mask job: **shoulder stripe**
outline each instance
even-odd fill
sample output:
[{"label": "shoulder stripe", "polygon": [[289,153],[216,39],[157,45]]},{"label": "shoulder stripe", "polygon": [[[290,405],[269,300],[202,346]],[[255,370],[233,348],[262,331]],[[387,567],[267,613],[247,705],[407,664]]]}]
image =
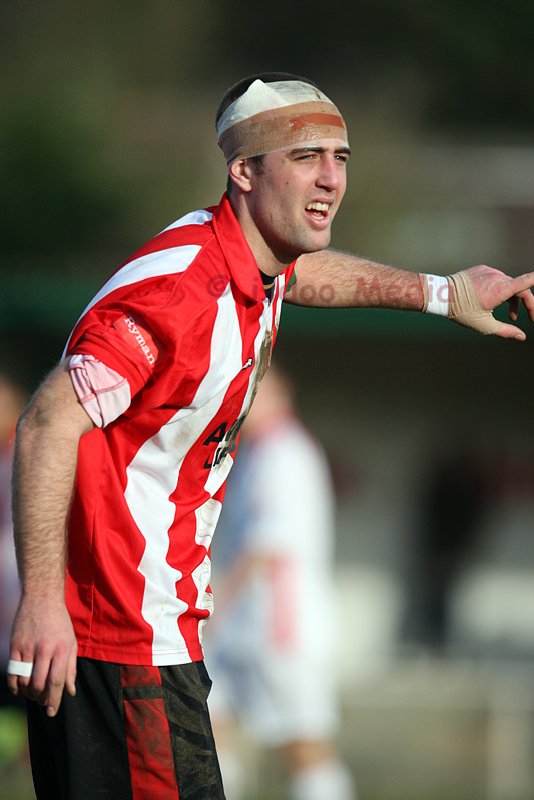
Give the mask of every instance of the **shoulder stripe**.
[{"label": "shoulder stripe", "polygon": [[82,316],[97,303],[115,290],[137,283],[145,279],[184,272],[193,261],[202,248],[198,245],[186,245],[181,247],[169,248],[161,251],[157,251],[141,257],[127,264],[116,272],[103,286],[84,310]]},{"label": "shoulder stripe", "polygon": [[[170,248],[145,255],[128,263],[113,274],[97,293],[86,307],[76,322],[73,331],[85,314],[99,302],[114,291],[150,278],[181,273],[187,269],[202,248],[198,245],[185,245],[180,247]],[[72,331],[63,353],[64,359],[72,335]]]},{"label": "shoulder stripe", "polygon": [[202,209],[191,212],[185,215],[165,228],[161,232],[163,233],[170,230],[188,225],[203,225],[212,220],[213,214],[206,210]]}]

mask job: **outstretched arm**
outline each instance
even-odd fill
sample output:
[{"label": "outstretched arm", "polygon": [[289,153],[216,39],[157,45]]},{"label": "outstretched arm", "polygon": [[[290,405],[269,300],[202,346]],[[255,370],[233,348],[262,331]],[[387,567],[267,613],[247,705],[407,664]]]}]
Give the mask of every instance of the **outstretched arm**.
[{"label": "outstretched arm", "polygon": [[286,295],[287,301],[300,305],[319,307],[372,307],[440,313],[458,323],[484,333],[491,333],[505,338],[526,339],[524,332],[514,325],[497,321],[493,318],[492,311],[503,302],[509,301],[509,317],[513,322],[517,319],[520,303],[524,304],[531,320],[534,321],[534,298],[530,288],[534,286],[534,271],[512,279],[501,271],[482,265],[450,275],[444,287],[438,287],[438,282],[445,280],[377,263],[353,255],[330,250],[300,256],[296,265],[296,283]]},{"label": "outstretched arm", "polygon": [[297,280],[285,297],[288,301],[299,305],[319,307],[375,307],[407,310],[422,311],[424,304],[423,284],[419,274],[368,260],[357,256],[332,250],[324,250],[319,252],[303,255],[297,260],[295,272]]},{"label": "outstretched arm", "polygon": [[65,687],[70,695],[75,694],[76,642],[70,618],[65,605],[64,590],[66,559],[66,527],[76,468],[78,444],[81,435],[94,426],[78,401],[68,373],[63,367],[58,367],[46,380],[36,394],[19,423],[15,453],[13,506],[16,550],[22,587],[21,599],[13,626],[10,655],[16,673],[20,661],[32,666],[30,676],[10,674],[7,681],[12,692],[23,694],[45,706],[49,716],[55,716]]}]

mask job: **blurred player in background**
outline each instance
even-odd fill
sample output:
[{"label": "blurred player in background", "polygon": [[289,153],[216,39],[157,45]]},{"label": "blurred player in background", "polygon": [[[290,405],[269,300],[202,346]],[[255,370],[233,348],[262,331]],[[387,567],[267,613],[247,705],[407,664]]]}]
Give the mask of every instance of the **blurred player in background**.
[{"label": "blurred player in background", "polygon": [[290,773],[289,792],[290,800],[353,800],[355,793],[352,778],[334,743],[339,724],[335,680],[335,611],[333,604],[334,495],[326,456],[296,416],[292,386],[286,374],[272,365],[263,381],[244,428],[240,454],[230,480],[220,526],[223,530],[214,551],[214,581],[218,595],[217,614],[207,642],[207,662],[214,681],[210,706],[228,800],[240,800],[246,795],[244,755],[236,747],[237,724],[259,745],[278,749]]},{"label": "blurred player in background", "polygon": [[7,372],[0,371],[0,776],[10,771],[18,763],[24,764],[27,756],[26,727],[23,698],[14,696],[8,689],[6,681],[11,627],[19,596],[19,583],[13,537],[13,527],[11,509],[11,485],[15,427],[25,401],[25,392]]},{"label": "blurred player in background", "polygon": [[24,392],[7,374],[0,372],[0,673],[0,706],[23,706],[22,700],[13,696],[8,690],[6,681],[10,634],[13,617],[19,600],[19,583],[13,538],[13,528],[11,508],[11,487],[13,454],[16,425],[26,399]]}]

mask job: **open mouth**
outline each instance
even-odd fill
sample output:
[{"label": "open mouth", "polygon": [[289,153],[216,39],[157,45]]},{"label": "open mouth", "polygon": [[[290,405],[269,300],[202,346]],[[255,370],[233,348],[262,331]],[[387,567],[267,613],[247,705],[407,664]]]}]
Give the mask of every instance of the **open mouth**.
[{"label": "open mouth", "polygon": [[307,213],[308,213],[316,219],[323,219],[327,218],[329,211],[330,207],[328,203],[318,202],[312,202],[308,203],[305,209]]}]

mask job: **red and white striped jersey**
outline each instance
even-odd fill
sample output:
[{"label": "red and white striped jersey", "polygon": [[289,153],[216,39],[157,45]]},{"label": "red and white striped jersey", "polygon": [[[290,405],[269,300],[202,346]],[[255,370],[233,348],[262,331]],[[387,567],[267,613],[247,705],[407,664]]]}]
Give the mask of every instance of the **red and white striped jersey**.
[{"label": "red and white striped jersey", "polygon": [[202,659],[201,628],[212,609],[210,579],[210,547],[224,493],[224,482],[233,463],[239,431],[271,353],[279,321],[283,295],[293,271],[293,264],[278,276],[271,302],[266,298],[256,262],[225,195],[218,207],[192,212],[164,230],[125,262],[96,295],[72,331],[65,354],[92,355],[129,381],[132,398],[129,408],[106,428],[96,428],[81,438],[75,491],[70,515],[67,603],[77,635],[79,655],[118,663],[168,665]]}]

